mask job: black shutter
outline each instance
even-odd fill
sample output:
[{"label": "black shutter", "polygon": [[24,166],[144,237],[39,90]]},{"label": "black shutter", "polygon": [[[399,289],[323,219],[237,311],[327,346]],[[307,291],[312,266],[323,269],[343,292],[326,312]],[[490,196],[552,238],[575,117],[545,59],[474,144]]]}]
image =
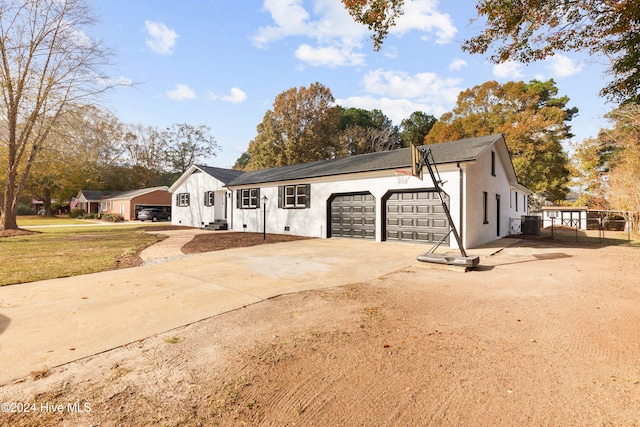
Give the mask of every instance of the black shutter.
[{"label": "black shutter", "polygon": [[278,189],[278,208],[283,208],[283,202],[284,186],[279,186]]},{"label": "black shutter", "polygon": [[310,208],[311,201],[310,188],[310,184],[306,184],[305,186],[306,202],[305,206],[306,208]]},{"label": "black shutter", "polygon": [[256,204],[256,208],[259,208],[261,203],[260,192],[260,188],[257,188],[256,191],[256,199],[257,197]]},{"label": "black shutter", "polygon": [[236,206],[239,210],[241,207],[241,190],[237,189],[239,190],[236,190]]}]

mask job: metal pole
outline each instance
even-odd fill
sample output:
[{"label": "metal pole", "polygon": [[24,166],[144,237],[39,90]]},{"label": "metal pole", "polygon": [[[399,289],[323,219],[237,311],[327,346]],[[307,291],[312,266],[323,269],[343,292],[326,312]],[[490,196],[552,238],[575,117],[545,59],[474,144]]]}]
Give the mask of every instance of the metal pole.
[{"label": "metal pole", "polygon": [[423,166],[427,166],[427,168],[440,200],[442,206],[450,225],[451,232],[453,232],[455,238],[462,256],[467,258],[467,254],[465,250],[460,236],[458,233],[452,218],[448,207],[442,195],[442,190],[440,186],[441,182],[436,177],[429,158],[433,156],[430,149],[425,150],[427,151],[422,151],[422,159]]}]

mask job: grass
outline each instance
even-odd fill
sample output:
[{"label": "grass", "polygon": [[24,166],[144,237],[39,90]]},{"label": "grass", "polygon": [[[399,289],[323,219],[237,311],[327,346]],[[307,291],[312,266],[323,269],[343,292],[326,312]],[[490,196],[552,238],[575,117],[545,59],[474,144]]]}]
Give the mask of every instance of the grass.
[{"label": "grass", "polygon": [[[92,273],[116,269],[122,266],[123,257],[130,257],[137,254],[143,249],[159,241],[163,237],[143,232],[140,227],[148,228],[148,224],[133,223],[125,225],[74,226],[67,221],[48,225],[65,225],[60,227],[41,228],[34,234],[0,238],[0,254],[2,254],[3,266],[0,270],[0,286]],[[18,224],[25,224],[21,218]]]},{"label": "grass", "polygon": [[70,217],[47,217],[32,215],[34,216],[18,216],[17,219],[18,226],[22,228],[27,228],[31,226],[41,226],[62,225],[85,224],[91,223],[87,220],[68,218]]}]

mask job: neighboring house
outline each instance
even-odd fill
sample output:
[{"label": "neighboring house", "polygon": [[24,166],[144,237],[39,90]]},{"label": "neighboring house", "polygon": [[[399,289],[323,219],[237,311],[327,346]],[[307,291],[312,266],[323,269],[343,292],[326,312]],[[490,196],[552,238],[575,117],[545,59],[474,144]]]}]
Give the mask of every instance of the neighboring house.
[{"label": "neighboring house", "polygon": [[230,206],[229,201],[231,197],[230,191],[226,188],[226,184],[242,175],[242,171],[197,165],[191,165],[168,190],[172,193],[172,224],[202,228],[204,227],[222,229],[227,229],[227,221],[230,215]]},{"label": "neighboring house", "polygon": [[137,213],[144,208],[159,208],[171,213],[171,194],[166,186],[162,186],[122,192],[82,190],[78,193],[77,200],[77,208],[84,210],[87,213],[104,214],[109,213],[122,215],[125,220],[133,220],[137,219]]},{"label": "neighboring house", "polygon": [[[250,172],[246,172],[227,184],[232,191],[231,229],[255,232],[280,233],[326,238],[340,237],[432,243],[437,241],[449,231],[449,224],[426,168],[423,180],[411,175],[411,151],[407,148]],[[452,218],[461,236],[465,248],[474,247],[511,234],[510,220],[528,214],[528,197],[532,193],[518,183],[503,134],[429,145],[436,162]],[[451,247],[457,247],[455,239],[450,235],[446,241]]]},{"label": "neighboring house", "polygon": [[112,195],[117,193],[113,191],[111,191],[80,190],[76,198],[77,202],[76,208],[82,210],[88,214],[96,214],[100,213],[101,206],[103,202],[108,199]]}]

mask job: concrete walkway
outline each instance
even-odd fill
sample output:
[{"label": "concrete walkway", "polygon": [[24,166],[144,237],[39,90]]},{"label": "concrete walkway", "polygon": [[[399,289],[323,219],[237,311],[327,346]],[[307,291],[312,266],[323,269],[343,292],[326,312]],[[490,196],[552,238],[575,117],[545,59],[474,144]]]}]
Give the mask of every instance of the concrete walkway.
[{"label": "concrete walkway", "polygon": [[[425,246],[402,243],[380,243],[350,239],[313,239],[190,255],[168,262],[148,264],[140,267],[10,286],[0,288],[0,385],[28,375],[33,371],[57,366],[235,309],[284,294],[366,281],[416,263],[416,256],[425,251]],[[170,252],[168,246],[180,244],[170,238],[158,245],[165,259]],[[492,253],[505,246],[496,246],[485,251]]]},{"label": "concrete walkway", "polygon": [[[144,265],[152,264],[174,260],[187,256],[181,250],[182,247],[193,239],[197,234],[212,233],[212,231],[204,231],[199,229],[189,228],[182,230],[174,230],[152,231],[148,233],[168,235],[166,239],[151,246],[143,250],[140,255],[143,261]],[[223,233],[228,231],[217,231],[214,233]]]}]

